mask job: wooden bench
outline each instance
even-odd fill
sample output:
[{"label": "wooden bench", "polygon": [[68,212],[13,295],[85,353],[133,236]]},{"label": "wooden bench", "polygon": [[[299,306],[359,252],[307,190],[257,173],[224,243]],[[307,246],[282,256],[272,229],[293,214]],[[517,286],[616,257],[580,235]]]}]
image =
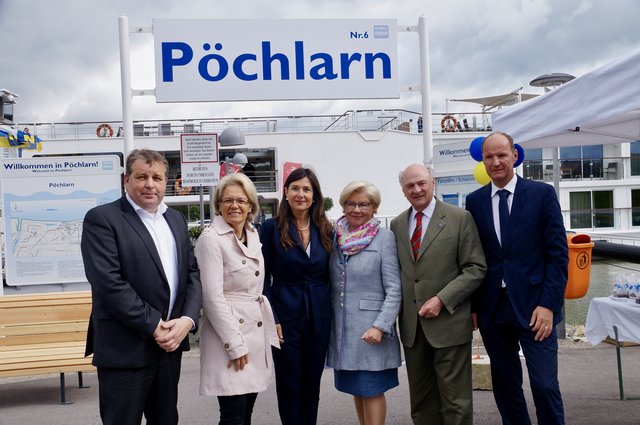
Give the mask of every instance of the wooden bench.
[{"label": "wooden bench", "polygon": [[66,404],[64,372],[77,372],[79,387],[86,388],[82,381],[82,372],[96,370],[91,364],[92,357],[84,357],[85,345],[88,323],[91,310],[91,291],[51,293],[0,296],[0,377],[5,377],[60,373],[60,390],[61,404]]}]

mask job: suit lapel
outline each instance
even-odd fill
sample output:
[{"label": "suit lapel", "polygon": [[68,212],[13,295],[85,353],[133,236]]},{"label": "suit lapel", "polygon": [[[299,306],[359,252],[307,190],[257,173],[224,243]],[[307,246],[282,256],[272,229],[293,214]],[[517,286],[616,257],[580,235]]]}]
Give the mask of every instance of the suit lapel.
[{"label": "suit lapel", "polygon": [[504,249],[508,249],[516,233],[517,223],[520,222],[520,217],[525,208],[527,198],[526,193],[528,189],[526,180],[522,179],[519,176],[517,182],[509,216],[508,235],[508,239],[506,242]]},{"label": "suit lapel", "polygon": [[[151,258],[167,284],[168,284],[168,280],[165,274],[157,249],[149,232],[144,224],[134,209],[125,197],[121,198],[124,219],[128,222],[143,242],[147,249]],[[172,227],[172,232],[174,231]]]},{"label": "suit lapel", "polygon": [[397,249],[400,252],[408,253],[412,259],[413,257],[413,253],[410,241],[409,230],[409,221],[411,217],[412,208],[410,208],[398,216],[398,230],[397,239],[398,245]]},{"label": "suit lapel", "polygon": [[476,217],[478,228],[484,228],[489,229],[488,233],[492,235],[492,242],[496,247],[500,248],[501,246],[497,236],[493,219],[493,209],[491,193],[491,184],[488,184],[481,189],[480,197],[481,207],[479,210],[480,217]]},{"label": "suit lapel", "polygon": [[420,260],[421,257],[429,248],[438,235],[446,225],[446,214],[441,202],[436,200],[436,202],[433,214],[430,220],[420,247],[418,253],[418,257],[415,262]]}]

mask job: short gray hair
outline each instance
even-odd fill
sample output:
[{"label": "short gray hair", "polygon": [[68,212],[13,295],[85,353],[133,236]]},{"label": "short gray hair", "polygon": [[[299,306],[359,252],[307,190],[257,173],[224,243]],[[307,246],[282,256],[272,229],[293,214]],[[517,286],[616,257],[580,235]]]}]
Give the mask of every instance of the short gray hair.
[{"label": "short gray hair", "polygon": [[433,169],[430,167],[426,166],[422,164],[412,164],[408,166],[404,169],[405,170],[400,171],[398,177],[399,183],[402,187],[403,185],[403,180],[404,174],[407,168],[411,166],[418,165],[422,165],[430,177],[433,179],[434,175],[433,174]]},{"label": "short gray hair", "polygon": [[360,180],[358,181],[354,181],[346,185],[342,191],[340,195],[339,200],[340,205],[344,208],[344,205],[347,199],[355,193],[361,193],[368,197],[369,200],[372,204],[374,210],[377,210],[381,203],[381,196],[380,192],[376,186],[369,182]]}]

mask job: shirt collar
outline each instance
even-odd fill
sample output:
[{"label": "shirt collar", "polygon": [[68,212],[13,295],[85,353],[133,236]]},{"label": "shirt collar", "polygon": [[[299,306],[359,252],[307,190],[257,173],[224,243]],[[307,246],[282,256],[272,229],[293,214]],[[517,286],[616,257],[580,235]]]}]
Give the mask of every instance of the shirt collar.
[{"label": "shirt collar", "polygon": [[[436,200],[435,197],[434,197],[427,207],[421,211],[426,217],[430,217],[432,216],[435,209]],[[412,207],[412,214],[411,218],[415,217],[415,216],[419,211]]]},{"label": "shirt collar", "polygon": [[491,185],[491,197],[495,196],[498,191],[502,189],[506,190],[511,194],[515,193],[515,189],[517,181],[517,176],[514,174],[513,178],[502,188],[497,187],[493,182],[492,180]]},{"label": "shirt collar", "polygon": [[[148,214],[152,214],[145,210],[133,201],[131,197],[130,197],[128,193],[126,193],[126,198],[127,200],[137,213],[140,213],[140,211],[146,212]],[[158,206],[156,213],[161,214],[161,215],[165,213],[168,208],[166,204],[162,201]]]}]

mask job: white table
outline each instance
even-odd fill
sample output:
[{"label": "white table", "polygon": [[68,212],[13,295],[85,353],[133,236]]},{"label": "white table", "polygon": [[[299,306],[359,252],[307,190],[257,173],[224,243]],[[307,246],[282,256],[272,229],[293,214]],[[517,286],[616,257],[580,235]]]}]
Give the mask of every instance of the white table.
[{"label": "white table", "polygon": [[590,343],[595,346],[608,337],[614,337],[615,341],[617,358],[620,399],[638,399],[635,397],[625,397],[624,394],[620,346],[620,342],[627,342],[640,343],[640,304],[630,303],[628,299],[622,298],[604,297],[592,298],[589,308],[585,328],[585,335]]}]

